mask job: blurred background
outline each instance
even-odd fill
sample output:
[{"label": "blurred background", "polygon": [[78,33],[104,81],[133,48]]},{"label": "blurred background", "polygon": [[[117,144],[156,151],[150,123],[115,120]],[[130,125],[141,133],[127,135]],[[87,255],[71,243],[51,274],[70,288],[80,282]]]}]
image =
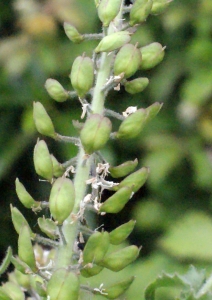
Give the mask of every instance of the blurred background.
[{"label": "blurred background", "polygon": [[[166,54],[163,62],[150,71],[138,71],[134,77],[145,76],[149,78],[150,84],[144,92],[133,96],[128,94],[122,88],[120,94],[114,91],[109,94],[106,106],[120,113],[130,106],[146,107],[157,101],[163,102],[163,108],[159,114],[143,131],[138,140],[123,142],[112,141],[103,153],[112,165],[117,165],[127,160],[138,158],[140,166],[149,166],[151,171],[148,181],[121,213],[115,218],[108,215],[104,220],[99,217],[98,223],[104,223],[106,229],[111,230],[120,224],[132,219],[137,219],[135,232],[129,237],[129,242],[142,247],[140,258],[133,265],[120,272],[120,277],[125,277],[131,273],[138,277],[126,297],[135,300],[143,299],[144,288],[164,270],[168,272],[186,272],[190,264],[194,264],[197,268],[205,268],[209,274],[212,269],[212,47],[212,0],[174,0],[163,15],[149,17],[146,24],[142,25],[133,39],[143,46],[152,42],[158,42],[166,47]],[[33,168],[33,149],[39,135],[35,129],[32,118],[32,101],[40,101],[45,107],[53,121],[57,132],[64,135],[77,136],[71,120],[80,119],[81,109],[76,99],[59,104],[50,99],[44,88],[46,78],[56,78],[66,89],[71,90],[69,75],[73,59],[84,52],[89,56],[98,42],[85,42],[79,45],[72,44],[66,36],[63,29],[63,21],[71,22],[82,33],[92,33],[101,31],[93,0],[9,0],[0,2],[0,199],[1,203],[0,216],[0,253],[2,258],[9,244],[17,253],[17,235],[13,228],[10,218],[10,204],[17,207],[27,216],[33,230],[37,230],[36,215],[24,208],[20,204],[16,195],[14,182],[17,176],[36,200],[44,200],[48,198],[49,187],[44,182],[40,182]],[[61,163],[77,155],[77,148],[68,144],[58,144],[50,139],[44,137],[48,144],[50,150]],[[170,300],[176,291],[163,289],[158,294],[158,299]],[[96,280],[101,283],[101,277],[113,281],[117,274],[102,272]]]}]

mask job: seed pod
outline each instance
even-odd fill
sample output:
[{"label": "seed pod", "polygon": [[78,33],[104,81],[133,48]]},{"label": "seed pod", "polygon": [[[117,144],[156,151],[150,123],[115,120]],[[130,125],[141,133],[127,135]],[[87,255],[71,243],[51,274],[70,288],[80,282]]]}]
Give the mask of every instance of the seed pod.
[{"label": "seed pod", "polygon": [[134,245],[131,245],[115,252],[110,253],[104,257],[104,259],[98,264],[100,265],[111,270],[115,272],[121,271],[123,269],[135,260],[138,256],[140,251],[138,247]]},{"label": "seed pod", "polygon": [[141,132],[145,124],[145,122],[147,114],[145,110],[144,109],[140,109],[133,113],[126,118],[121,124],[119,128],[117,134],[116,132],[116,137],[122,139],[129,139],[137,137]]},{"label": "seed pod", "polygon": [[121,7],[122,0],[102,0],[99,5],[98,8],[98,15],[103,24],[103,26],[108,27],[110,23],[118,14],[120,10],[120,5]]},{"label": "seed pod", "polygon": [[53,166],[50,154],[47,146],[44,140],[43,140],[38,141],[34,149],[34,157],[33,155],[35,169],[36,173],[46,179],[50,181],[52,180],[53,174]]},{"label": "seed pod", "polygon": [[64,174],[65,170],[65,169],[58,161],[54,156],[54,155],[51,154],[51,158],[53,166],[53,173],[54,177],[60,177]]},{"label": "seed pod", "polygon": [[30,232],[31,237],[34,238],[35,236],[35,235],[31,230],[29,225],[27,221],[23,215],[17,208],[12,206],[12,203],[10,206],[11,212],[11,216],[14,227],[17,233],[20,234],[21,229],[24,225],[28,227]]},{"label": "seed pod", "polygon": [[34,290],[39,296],[44,297],[45,297],[45,298],[40,298],[42,299],[46,299],[46,287],[45,286],[44,279],[39,276],[36,275],[36,277],[34,274],[30,276],[30,280],[31,290]]},{"label": "seed pod", "polygon": [[165,10],[169,5],[172,1],[173,0],[153,0],[153,5],[151,10],[151,14],[153,15],[157,15],[164,12]]},{"label": "seed pod", "polygon": [[140,50],[135,46],[131,44],[126,44],[120,49],[116,56],[114,63],[114,75],[118,75],[122,73],[124,73],[124,77],[127,78],[132,76],[138,69],[141,63],[142,58]]},{"label": "seed pod", "polygon": [[83,265],[85,265],[88,263],[97,263],[102,260],[106,253],[109,247],[109,236],[108,232],[100,232],[96,231],[90,236],[87,242],[83,251]]},{"label": "seed pod", "polygon": [[54,126],[51,119],[47,113],[43,105],[39,102],[34,102],[33,105],[33,116],[36,128],[39,133],[50,137],[55,138],[56,134],[55,131]]},{"label": "seed pod", "polygon": [[96,264],[91,263],[91,267],[89,264],[85,265],[85,266],[80,272],[80,273],[83,277],[88,278],[96,275],[100,273],[103,269],[103,267],[95,265]]},{"label": "seed pod", "polygon": [[14,271],[15,279],[19,285],[25,289],[29,289],[30,287],[30,275],[27,275],[22,273],[16,269]]},{"label": "seed pod", "polygon": [[52,275],[47,285],[47,294],[51,300],[78,300],[79,294],[79,287],[80,289],[79,279],[77,275],[65,269],[57,269]]},{"label": "seed pod", "polygon": [[66,101],[68,97],[68,93],[58,81],[54,79],[48,78],[45,83],[45,87],[47,91],[51,98],[58,102],[62,102]]},{"label": "seed pod", "polygon": [[130,26],[135,26],[133,25],[139,24],[145,21],[146,21],[147,18],[151,11],[152,6],[153,4],[153,0],[135,0],[132,7],[130,11],[130,20],[129,22]]},{"label": "seed pod", "polygon": [[130,286],[133,282],[135,278],[134,276],[133,276],[129,278],[114,284],[110,286],[105,286],[104,289],[104,293],[101,293],[98,291],[94,292],[97,294],[99,293],[103,296],[107,298],[108,299],[116,299],[124,293]]},{"label": "seed pod", "polygon": [[3,300],[12,300],[12,298],[10,298],[10,296],[5,292],[7,291],[4,291],[3,287],[0,287],[0,299]]},{"label": "seed pod", "polygon": [[54,239],[58,238],[57,229],[57,227],[55,223],[52,219],[45,219],[44,215],[43,217],[38,218],[38,224],[42,232],[44,232],[49,238]]},{"label": "seed pod", "polygon": [[78,31],[72,24],[66,22],[65,21],[63,25],[64,29],[64,30],[68,38],[74,43],[81,43],[84,39],[83,35],[81,35]]},{"label": "seed pod", "polygon": [[123,209],[126,204],[130,199],[132,195],[132,187],[126,186],[122,186],[117,192],[110,197],[101,205],[99,210],[100,212],[113,213],[117,213]]},{"label": "seed pod", "polygon": [[20,182],[18,178],[16,178],[15,182],[16,188],[16,192],[19,199],[22,204],[27,208],[38,208],[40,206],[40,202],[35,201],[31,196],[26,190],[23,184]]},{"label": "seed pod", "polygon": [[100,42],[96,48],[95,47],[95,51],[96,53],[103,52],[110,52],[114,50],[118,49],[130,41],[131,37],[130,36],[131,34],[127,31],[118,31],[120,32],[116,32],[104,37]]},{"label": "seed pod", "polygon": [[149,174],[149,168],[143,167],[142,168],[126,177],[118,186],[113,187],[113,190],[118,190],[124,187],[132,187],[132,191],[135,193],[136,192],[143,186],[146,181]]},{"label": "seed pod", "polygon": [[124,87],[126,91],[127,92],[131,94],[134,94],[142,92],[148,85],[149,83],[149,79],[144,77],[142,78],[137,78],[131,81],[127,81],[124,83]]},{"label": "seed pod", "polygon": [[124,224],[123,224],[112,231],[109,234],[110,243],[114,245],[118,245],[122,243],[122,242],[126,240],[126,238],[130,235],[134,228],[136,221],[132,220],[130,220],[130,221]]},{"label": "seed pod", "polygon": [[24,292],[22,291],[20,286],[17,284],[13,282],[7,281],[9,282],[4,283],[2,287],[3,292],[4,292],[10,297],[8,298],[0,298],[2,300],[6,299],[19,300],[24,300],[25,298]]},{"label": "seed pod", "polygon": [[113,167],[110,166],[109,171],[112,177],[114,178],[118,178],[123,177],[127,175],[132,172],[136,168],[138,164],[138,160],[136,159],[133,161],[129,161],[125,162],[119,166]]},{"label": "seed pod", "polygon": [[33,248],[31,241],[31,235],[28,226],[25,225],[21,228],[18,240],[18,254],[20,259],[29,266],[32,271],[36,273],[37,271],[37,270]]},{"label": "seed pod", "polygon": [[86,121],[83,128],[80,133],[80,138],[85,151],[88,154],[90,154],[98,150],[99,150],[105,145],[109,138],[112,129],[112,125],[110,120],[108,118],[98,114],[92,114]]},{"label": "seed pod", "polygon": [[71,180],[67,178],[63,177],[59,177],[61,178],[56,179],[52,187],[50,194],[49,203],[49,207],[51,214],[54,218],[59,224],[62,224],[65,219],[69,216],[73,209],[75,200],[75,191],[74,186]]},{"label": "seed pod", "polygon": [[154,118],[158,113],[162,107],[163,104],[156,102],[155,103],[145,109],[147,113],[146,123],[147,122],[148,122]]},{"label": "seed pod", "polygon": [[163,59],[165,54],[165,47],[162,47],[162,45],[156,42],[155,42],[141,48],[140,49],[142,56],[142,61],[140,67],[140,69],[145,70],[151,69],[152,68],[159,64]]},{"label": "seed pod", "polygon": [[92,88],[94,79],[94,67],[92,59],[90,57],[86,57],[83,55],[84,56],[79,56],[75,59],[73,64],[72,67],[70,76],[69,76],[73,87],[76,92],[80,98],[83,98],[88,91]]}]

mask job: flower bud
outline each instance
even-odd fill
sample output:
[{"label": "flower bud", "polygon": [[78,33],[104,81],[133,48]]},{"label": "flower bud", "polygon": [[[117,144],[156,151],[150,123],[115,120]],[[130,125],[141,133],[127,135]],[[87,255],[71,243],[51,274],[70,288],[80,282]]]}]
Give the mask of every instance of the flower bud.
[{"label": "flower bud", "polygon": [[127,78],[132,76],[138,69],[141,63],[142,58],[140,50],[135,46],[131,44],[126,44],[120,49],[116,56],[114,64],[114,75],[118,75],[122,73],[124,73],[124,77]]},{"label": "flower bud", "polygon": [[[110,197],[101,205],[99,210],[100,212],[113,213],[117,213],[123,209],[126,204],[130,199],[132,195],[132,188],[128,186],[122,186],[117,192]],[[133,186],[133,183],[132,184]]]},{"label": "flower bud", "polygon": [[33,248],[31,241],[31,235],[28,226],[25,225],[21,228],[18,240],[18,255],[20,259],[21,260],[30,267],[31,270],[36,273],[37,271],[37,270]]},{"label": "flower bud", "polygon": [[16,192],[19,199],[22,204],[27,208],[39,208],[40,204],[40,202],[35,201],[31,196],[26,190],[24,186],[19,180],[17,177],[15,181],[16,188]]},{"label": "flower bud", "polygon": [[140,49],[142,56],[142,61],[140,67],[140,69],[145,70],[151,69],[152,68],[159,64],[163,59],[165,54],[165,47],[162,47],[162,45],[156,42],[155,42],[141,48]]},{"label": "flower bud", "polygon": [[120,32],[116,32],[104,37],[100,42],[96,48],[95,47],[95,51],[96,53],[103,52],[110,52],[114,50],[118,49],[130,41],[131,37],[130,36],[131,34],[127,31],[118,31]]},{"label": "flower bud", "polygon": [[7,299],[18,300],[24,300],[25,298],[24,292],[22,290],[20,286],[16,283],[8,281],[9,282],[4,283],[2,287],[2,291],[6,293],[9,297],[9,298],[0,297],[1,300]]},{"label": "flower bud", "polygon": [[109,171],[112,177],[114,178],[118,178],[123,177],[127,175],[133,171],[136,167],[138,163],[138,160],[136,159],[133,161],[129,161],[125,162],[119,166],[113,167],[110,166]]},{"label": "flower bud", "polygon": [[98,264],[100,265],[111,270],[115,272],[121,271],[123,269],[135,260],[138,256],[140,251],[138,247],[134,245],[132,245],[127,247],[126,247],[115,252],[110,253],[104,257],[104,259]]},{"label": "flower bud", "polygon": [[43,215],[43,217],[38,218],[38,224],[42,232],[44,232],[49,238],[54,239],[58,238],[57,229],[57,227],[55,223],[52,219],[46,219]]},{"label": "flower bud", "polygon": [[146,181],[149,174],[149,168],[143,167],[142,168],[126,177],[123,181],[122,180],[118,186],[113,187],[113,190],[118,190],[124,187],[132,187],[132,191],[135,193],[136,192],[143,186]]},{"label": "flower bud", "polygon": [[4,291],[3,287],[0,287],[0,299],[3,300],[11,300],[11,297],[5,292],[7,291]]},{"label": "flower bud", "polygon": [[121,124],[119,128],[117,134],[116,132],[116,137],[122,139],[128,139],[137,137],[141,132],[145,124],[146,116],[147,115],[145,110],[144,109],[140,109],[138,110],[127,117]]},{"label": "flower bud", "polygon": [[54,177],[60,177],[64,174],[65,170],[65,169],[58,161],[54,156],[54,155],[51,154],[51,158],[53,166],[53,173]]},{"label": "flower bud", "polygon": [[58,81],[54,79],[47,79],[45,83],[45,87],[47,91],[51,98],[58,102],[62,102],[66,101],[68,97],[68,93]]},{"label": "flower bud", "polygon": [[103,269],[103,267],[95,265],[96,264],[90,263],[92,264],[88,263],[83,269],[81,269],[80,273],[83,277],[88,278],[96,275],[100,273]]},{"label": "flower bud", "polygon": [[157,15],[164,12],[165,10],[173,0],[153,0],[153,5],[151,10],[151,14],[153,15]]},{"label": "flower bud", "polygon": [[38,140],[37,144],[35,145],[34,152],[34,158],[33,156],[35,170],[37,174],[50,181],[52,181],[51,180],[53,176],[53,166],[50,154],[47,146],[44,140]]},{"label": "flower bud", "polygon": [[20,234],[20,229],[21,231],[22,226],[25,226],[24,225],[28,227],[30,232],[31,237],[34,238],[35,236],[35,235],[31,230],[29,225],[27,221],[23,215],[17,208],[12,206],[12,203],[10,206],[11,212],[11,216],[14,227],[17,233]]},{"label": "flower bud", "polygon": [[155,103],[145,109],[147,113],[146,123],[147,122],[148,122],[154,118],[158,113],[162,107],[163,104],[156,102]]},{"label": "flower bud", "polygon": [[99,5],[98,8],[98,15],[103,24],[103,26],[108,27],[111,21],[118,15],[122,1],[123,0],[102,0]]},{"label": "flower bud", "polygon": [[112,126],[111,121],[106,117],[101,116],[103,115],[97,114],[92,114],[86,121],[83,128],[80,133],[80,138],[86,154],[90,154],[96,151],[101,149],[107,142],[109,139],[112,128]]},{"label": "flower bud", "polygon": [[55,138],[56,134],[55,131],[54,126],[51,119],[47,113],[43,105],[39,102],[34,102],[33,105],[33,117],[37,131],[41,134],[47,136],[54,138]]},{"label": "flower bud", "polygon": [[130,20],[129,22],[130,26],[135,26],[133,25],[139,24],[145,21],[146,21],[147,18],[151,11],[152,6],[153,4],[153,0],[135,0],[132,7],[130,11]]},{"label": "flower bud", "polygon": [[80,43],[82,42],[84,38],[72,24],[66,22],[65,21],[63,25],[64,29],[64,30],[68,38],[74,43]]},{"label": "flower bud", "polygon": [[124,83],[124,87],[126,91],[127,92],[131,94],[134,94],[142,92],[148,85],[149,83],[149,79],[144,77],[142,78],[137,78],[131,81],[127,81]]},{"label": "flower bud", "polygon": [[61,178],[56,179],[52,187],[50,194],[49,203],[49,207],[51,214],[54,218],[59,224],[62,224],[65,219],[69,216],[73,209],[75,201],[75,191],[74,186],[71,180],[67,178],[63,177],[59,177]]},{"label": "flower bud", "polygon": [[79,56],[75,59],[73,64],[72,67],[70,76],[69,76],[73,87],[76,92],[80,98],[83,98],[88,91],[92,88],[94,79],[94,67],[92,59],[90,57],[86,57],[83,55],[84,56]]},{"label": "flower bud", "polygon": [[79,287],[80,289],[79,279],[77,275],[76,274],[65,269],[57,269],[52,275],[47,285],[47,294],[50,300],[78,300],[79,294]]},{"label": "flower bud", "polygon": [[130,235],[134,228],[136,221],[132,220],[130,220],[130,221],[124,224],[123,224],[112,231],[109,234],[110,243],[114,245],[118,245],[120,244],[127,239],[128,236]]},{"label": "flower bud", "polygon": [[118,299],[130,286],[133,282],[135,278],[134,276],[133,276],[129,278],[121,281],[110,286],[105,286],[104,289],[104,294],[102,294],[98,291],[94,292],[96,293],[100,293],[100,294],[108,299]]}]

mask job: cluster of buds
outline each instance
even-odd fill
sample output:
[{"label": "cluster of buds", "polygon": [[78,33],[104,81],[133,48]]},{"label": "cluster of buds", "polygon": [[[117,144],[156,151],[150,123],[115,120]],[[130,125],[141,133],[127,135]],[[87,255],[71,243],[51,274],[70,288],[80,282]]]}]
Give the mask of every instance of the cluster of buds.
[{"label": "cluster of buds", "polygon": [[[98,16],[103,26],[103,33],[94,35],[82,34],[72,25],[64,22],[65,33],[72,42],[79,43],[91,39],[100,39],[91,58],[84,53],[75,59],[72,66],[70,76],[73,91],[67,91],[56,79],[47,79],[45,87],[49,95],[57,102],[62,102],[74,97],[78,100],[83,109],[82,118],[86,117],[84,123],[73,123],[79,133],[79,137],[63,136],[57,133],[50,117],[42,104],[38,102],[34,103],[33,116],[36,128],[40,134],[61,141],[73,143],[79,148],[79,155],[64,163],[59,163],[55,157],[51,154],[46,143],[43,139],[37,141],[33,156],[35,171],[51,188],[49,200],[35,200],[28,192],[22,183],[17,178],[15,183],[17,195],[21,203],[27,208],[35,212],[49,209],[51,218],[39,217],[37,223],[44,236],[34,233],[22,213],[15,207],[11,206],[12,221],[19,236],[18,241],[18,255],[14,256],[9,248],[1,267],[1,271],[6,269],[11,261],[16,270],[9,275],[9,281],[0,287],[0,298],[4,300],[34,299],[51,300],[75,300],[82,299],[81,291],[87,291],[95,296],[99,294],[109,299],[118,299],[130,286],[134,279],[132,275],[128,278],[110,285],[104,285],[100,282],[100,288],[82,285],[81,278],[96,276],[105,268],[114,272],[119,272],[133,262],[139,255],[140,247],[133,245],[120,248],[120,244],[124,242],[134,229],[135,221],[131,220],[108,232],[101,228],[87,228],[85,217],[85,211],[91,210],[102,215],[119,213],[138,190],[144,185],[149,173],[149,167],[137,168],[138,160],[127,161],[117,166],[112,166],[104,159],[99,151],[104,147],[110,139],[126,140],[138,137],[144,127],[160,111],[162,104],[156,102],[147,108],[128,107],[122,115],[105,108],[105,96],[113,89],[118,91],[122,85],[129,94],[141,93],[147,86],[150,81],[145,77],[130,79],[139,70],[146,70],[154,67],[163,60],[165,47],[156,42],[145,46],[131,43],[131,37],[140,25],[145,22],[149,15],[162,13],[171,0],[134,0],[132,4],[128,6],[121,0],[94,0]],[[113,133],[111,117],[117,117],[121,122],[117,131]],[[106,188],[114,193],[103,203],[101,199]],[[115,182],[106,180],[109,173]],[[111,252],[110,247],[114,248],[117,244],[119,249]],[[117,178],[122,178],[121,182],[116,182]],[[79,243],[85,245],[79,248]]]}]

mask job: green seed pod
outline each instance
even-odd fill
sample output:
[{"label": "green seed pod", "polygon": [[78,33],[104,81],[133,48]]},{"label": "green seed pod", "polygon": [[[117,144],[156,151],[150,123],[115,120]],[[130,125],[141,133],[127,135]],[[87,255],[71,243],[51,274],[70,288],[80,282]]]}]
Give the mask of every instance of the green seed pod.
[{"label": "green seed pod", "polygon": [[11,261],[11,262],[14,266],[16,270],[17,270],[23,274],[29,274],[30,271],[31,273],[31,271],[28,265],[22,261],[21,261],[19,257],[16,257],[12,256]]},{"label": "green seed pod", "polygon": [[39,102],[34,102],[33,105],[33,116],[35,124],[37,130],[40,134],[54,138],[56,137],[54,126],[51,119],[47,113],[43,105]]},{"label": "green seed pod", "polygon": [[165,54],[165,47],[162,47],[162,45],[156,42],[155,42],[141,48],[140,49],[142,56],[142,61],[140,67],[140,69],[145,70],[151,69],[152,68],[159,64],[163,59]]},{"label": "green seed pod", "polygon": [[153,4],[153,0],[135,0],[132,7],[130,11],[130,20],[129,22],[130,26],[133,26],[141,23],[145,21],[146,21],[147,18],[151,11],[152,6]]},{"label": "green seed pod", "polygon": [[144,77],[142,78],[137,78],[131,81],[127,81],[124,83],[124,87],[126,91],[127,92],[131,94],[134,94],[142,92],[148,85],[149,83],[149,79]]},{"label": "green seed pod", "polygon": [[31,196],[26,190],[24,186],[19,180],[17,177],[15,181],[16,188],[16,192],[19,199],[22,204],[27,208],[39,208],[40,206],[40,202],[35,201]]},{"label": "green seed pod", "polygon": [[0,270],[0,275],[2,274],[6,271],[10,264],[12,255],[12,248],[10,247],[8,247],[6,254],[2,262],[1,261]]},{"label": "green seed pod", "polygon": [[51,219],[45,219],[44,215],[43,217],[38,218],[38,224],[42,232],[44,232],[49,238],[54,239],[58,238],[57,230],[57,226],[53,220]]},{"label": "green seed pod", "polygon": [[153,5],[151,10],[151,14],[153,15],[157,15],[163,13],[165,10],[169,5],[172,1],[173,0],[153,0]]},{"label": "green seed pod", "polygon": [[94,67],[92,59],[90,57],[86,57],[83,55],[84,56],[79,56],[75,59],[73,64],[72,67],[70,76],[69,76],[73,87],[76,92],[80,98],[83,98],[88,91],[92,88],[94,79]]},{"label": "green seed pod", "polygon": [[85,266],[80,272],[80,273],[83,277],[88,278],[96,275],[100,273],[103,269],[103,267],[99,266],[96,265],[92,263],[92,266],[87,265],[89,264],[85,265]]},{"label": "green seed pod", "polygon": [[135,193],[136,192],[143,186],[146,181],[149,174],[149,168],[143,167],[142,168],[126,177],[123,181],[121,181],[119,185],[114,187],[113,190],[118,190],[124,187],[132,187],[132,191]]},{"label": "green seed pod", "polygon": [[75,191],[74,186],[71,180],[67,178],[63,177],[57,178],[53,185],[50,194],[49,203],[49,207],[51,214],[54,218],[59,224],[62,224],[65,219],[69,216],[73,209],[75,201]]},{"label": "green seed pod", "polygon": [[60,177],[64,174],[65,170],[65,169],[58,161],[54,156],[54,155],[51,154],[51,158],[53,166],[53,173],[54,177]]},{"label": "green seed pod", "polygon": [[35,235],[31,230],[29,225],[27,221],[23,215],[17,208],[12,206],[12,204],[10,205],[11,211],[11,216],[14,227],[17,233],[20,234],[21,229],[23,225],[27,226],[28,227],[30,232],[31,238],[34,238],[35,236]]},{"label": "green seed pod", "polygon": [[127,31],[118,31],[120,32],[116,32],[104,37],[100,42],[96,48],[95,47],[95,51],[96,53],[103,52],[110,52],[114,50],[118,49],[129,42],[131,38],[131,34]]},{"label": "green seed pod", "polygon": [[135,46],[131,44],[126,44],[120,49],[116,56],[114,63],[114,75],[119,75],[122,73],[124,73],[124,77],[127,78],[132,76],[138,69],[141,63],[142,58],[140,50]]},{"label": "green seed pod", "polygon": [[138,256],[140,251],[138,247],[134,245],[132,245],[127,247],[126,247],[115,252],[110,253],[104,257],[104,259],[98,264],[100,265],[111,270],[115,272],[121,271],[123,269],[135,260]]},{"label": "green seed pod", "polygon": [[108,27],[110,23],[118,14],[120,10],[120,5],[121,7],[122,0],[102,0],[98,6],[98,15],[103,24],[103,26]]},{"label": "green seed pod", "polygon": [[65,269],[57,269],[53,274],[49,281],[47,285],[47,294],[51,300],[78,300],[79,294],[79,287],[80,289],[79,279],[77,275]]},{"label": "green seed pod", "polygon": [[81,35],[78,31],[72,24],[66,22],[65,21],[63,25],[64,29],[64,30],[68,38],[74,43],[81,43],[84,39],[83,35]]},{"label": "green seed pod", "polygon": [[7,291],[4,291],[3,287],[0,287],[0,299],[3,300],[12,300],[12,298],[5,292]]},{"label": "green seed pod", "polygon": [[148,122],[154,118],[159,112],[162,107],[163,104],[156,102],[155,103],[145,109],[147,113],[146,123],[147,122]]},{"label": "green seed pod", "polygon": [[130,221],[124,224],[123,224],[112,231],[109,234],[110,243],[114,245],[118,245],[122,243],[122,242],[126,240],[126,238],[130,235],[134,228],[136,221],[132,220],[130,220]]},{"label": "green seed pod", "polygon": [[80,133],[80,138],[85,151],[88,155],[96,151],[101,149],[107,142],[109,139],[112,128],[112,126],[111,122],[108,118],[98,114],[92,114],[86,121],[83,128]]},{"label": "green seed pod", "polygon": [[122,139],[129,139],[137,137],[141,132],[145,124],[145,122],[147,114],[145,110],[144,109],[140,109],[138,110],[127,117],[121,124],[119,128],[117,134],[116,132],[116,137]]},{"label": "green seed pod", "polygon": [[138,160],[136,159],[133,161],[129,161],[125,162],[119,166],[113,167],[110,166],[109,171],[111,175],[113,178],[117,178],[124,177],[130,173],[136,168],[138,164]]},{"label": "green seed pod", "polygon": [[62,102],[66,101],[68,97],[68,93],[58,81],[54,79],[48,78],[45,83],[45,87],[47,91],[51,98],[58,102]]},{"label": "green seed pod", "polygon": [[50,154],[47,146],[44,140],[38,140],[38,141],[34,149],[34,157],[33,155],[35,169],[36,173],[46,179],[50,181],[52,180],[53,174],[53,166]]},{"label": "green seed pod", "polygon": [[37,275],[35,276],[34,274],[30,276],[30,281],[31,289],[35,291],[39,296],[44,297],[45,297],[45,298],[40,298],[42,299],[46,299],[46,289],[45,286],[44,279]]},{"label": "green seed pod", "polygon": [[117,213],[123,209],[126,204],[130,199],[132,195],[132,188],[128,186],[122,186],[117,192],[110,197],[101,205],[99,210],[100,212],[113,213]]},{"label": "green seed pod", "polygon": [[24,274],[16,269],[14,271],[15,279],[19,285],[25,289],[29,289],[30,287],[30,275],[28,275]]},{"label": "green seed pod", "polygon": [[[4,283],[2,287],[2,289],[6,294],[7,295],[9,296],[9,299],[16,300],[25,300],[25,296],[24,293],[19,285],[13,282],[9,282],[9,281],[5,283]],[[0,298],[2,300],[5,298]]]},{"label": "green seed pod", "polygon": [[31,235],[28,226],[25,225],[21,228],[18,240],[18,254],[20,259],[29,266],[32,271],[36,273],[37,271],[36,263],[33,248],[31,241]]},{"label": "green seed pod", "polygon": [[121,281],[110,286],[105,286],[104,288],[104,292],[103,294],[97,291],[95,292],[96,294],[100,293],[100,294],[108,299],[116,299],[124,293],[130,286],[133,282],[135,278],[134,276],[133,276],[129,278]]},{"label": "green seed pod", "polygon": [[90,236],[87,242],[83,251],[83,265],[85,265],[89,263],[96,263],[96,264],[101,261],[104,257],[109,247],[109,233],[107,232],[100,232],[96,231]]}]

